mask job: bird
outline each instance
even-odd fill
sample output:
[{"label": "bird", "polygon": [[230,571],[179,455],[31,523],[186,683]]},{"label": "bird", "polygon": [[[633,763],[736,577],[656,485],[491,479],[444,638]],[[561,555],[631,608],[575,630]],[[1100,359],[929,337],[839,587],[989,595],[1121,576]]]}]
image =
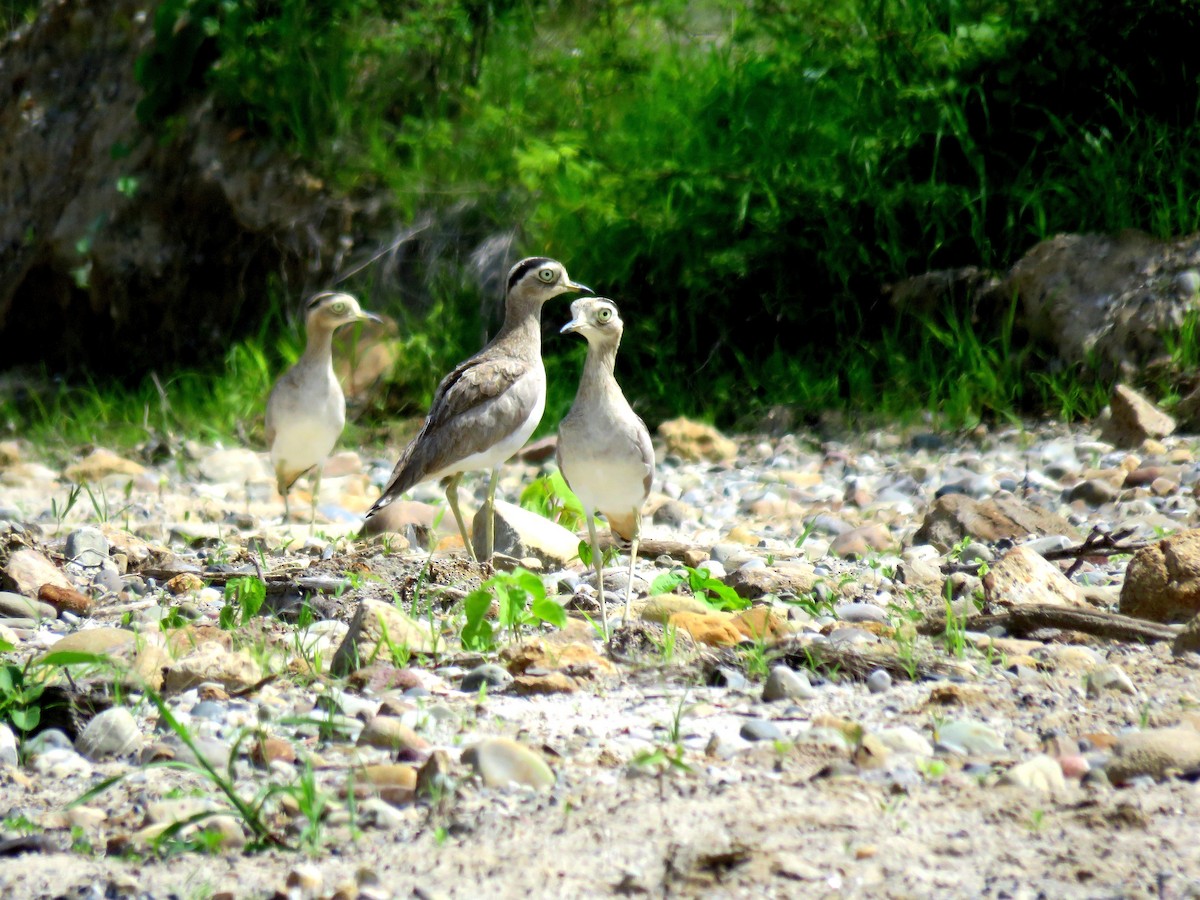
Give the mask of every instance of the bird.
[{"label": "bird", "polygon": [[566,292],[593,293],[587,286],[572,281],[562,263],[545,257],[530,257],[517,262],[507,274],[504,323],[498,333],[482,350],[457,366],[438,384],[430,410],[417,434],[403,452],[378,500],[365,515],[364,531],[372,530],[371,519],[413,486],[426,480],[440,480],[469,557],[476,560],[475,551],[458,505],[458,486],[465,472],[490,469],[485,506],[483,556],[490,562],[494,547],[494,501],[499,469],[527,441],[542,419],[546,397],[546,376],[541,354],[540,314],[543,303]]},{"label": "bird", "polygon": [[320,292],[306,303],[306,348],[298,361],[277,380],[268,397],[265,416],[265,435],[279,491],[285,503],[284,522],[290,517],[289,493],[292,486],[301,475],[316,467],[317,473],[313,494],[312,517],[314,521],[323,463],[335,445],[345,425],[345,397],[332,366],[332,335],[341,326],[359,321],[382,321],[379,316],[362,310],[353,295],[337,292]]},{"label": "bird", "polygon": [[604,594],[602,559],[598,544],[594,514],[597,510],[606,517],[612,533],[632,543],[626,594],[625,621],[629,621],[634,572],[641,532],[641,507],[649,495],[655,467],[654,449],[646,426],[627,401],[614,375],[615,362],[624,327],[615,304],[607,298],[594,297],[577,299],[571,306],[572,319],[560,331],[582,334],[589,346],[574,403],[559,425],[556,455],[559,469],[584,508],[595,569],[604,636],[609,634]]}]

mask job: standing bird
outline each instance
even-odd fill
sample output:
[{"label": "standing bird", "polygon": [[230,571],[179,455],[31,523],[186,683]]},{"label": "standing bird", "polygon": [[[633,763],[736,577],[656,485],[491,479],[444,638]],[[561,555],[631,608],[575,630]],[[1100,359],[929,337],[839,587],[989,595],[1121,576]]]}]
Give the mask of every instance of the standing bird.
[{"label": "standing bird", "polygon": [[626,596],[625,621],[629,620],[634,571],[640,536],[641,508],[651,489],[655,460],[650,434],[642,420],[635,414],[614,377],[614,365],[624,326],[612,301],[604,298],[582,298],[571,304],[572,319],[560,331],[581,333],[588,342],[587,355],[574,404],[559,426],[557,452],[558,467],[584,507],[592,550],[604,635],[608,635],[601,554],[596,535],[594,511],[600,511],[608,520],[612,533],[632,543]]},{"label": "standing bird", "polygon": [[286,522],[290,514],[288,495],[291,487],[300,476],[314,467],[318,469],[313,494],[312,517],[314,521],[323,463],[335,445],[345,425],[345,398],[332,365],[332,338],[337,327],[358,321],[382,321],[377,315],[362,311],[356,298],[344,293],[324,292],[316,295],[308,302],[306,310],[306,346],[303,355],[274,385],[267,400],[265,419],[265,432],[279,492],[284,497]]},{"label": "standing bird", "polygon": [[524,445],[541,420],[546,398],[546,377],[541,355],[540,313],[543,303],[565,292],[592,292],[588,287],[571,281],[561,262],[535,256],[516,263],[508,274],[504,323],[495,338],[478,353],[459,365],[438,384],[431,409],[417,435],[404,451],[379,499],[366,514],[365,526],[369,531],[371,518],[413,486],[430,479],[443,480],[446,496],[470,558],[475,559],[474,549],[458,505],[458,486],[465,471],[490,470],[485,511],[484,556],[490,561],[494,546],[493,506],[499,467]]}]

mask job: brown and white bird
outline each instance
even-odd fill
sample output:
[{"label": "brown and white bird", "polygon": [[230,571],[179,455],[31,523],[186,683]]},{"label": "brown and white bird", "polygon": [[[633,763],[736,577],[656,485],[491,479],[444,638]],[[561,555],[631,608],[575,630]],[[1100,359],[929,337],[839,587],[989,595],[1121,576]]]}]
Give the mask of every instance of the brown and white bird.
[{"label": "brown and white bird", "polygon": [[629,573],[626,595],[625,622],[629,620],[634,571],[640,538],[641,510],[652,484],[655,461],[650,435],[643,421],[632,410],[614,376],[614,366],[624,326],[614,303],[606,298],[582,298],[571,304],[572,318],[561,331],[583,334],[589,346],[576,397],[558,429],[557,461],[562,474],[584,507],[591,545],[604,633],[608,636],[601,553],[597,539],[594,514],[597,510],[605,516],[613,534],[631,542]]},{"label": "brown and white bird", "polygon": [[343,325],[366,320],[381,321],[377,315],[363,311],[355,298],[345,293],[323,292],[311,297],[306,308],[306,348],[300,359],[277,380],[268,397],[265,418],[265,432],[278,489],[285,502],[285,522],[290,514],[288,495],[291,487],[300,476],[316,467],[317,472],[313,495],[312,516],[314,520],[322,466],[341,434],[345,424],[345,397],[333,369],[332,342],[334,332]]},{"label": "brown and white bird", "polygon": [[458,504],[458,485],[464,473],[477,470],[491,471],[485,504],[483,557],[490,561],[494,546],[493,508],[499,467],[527,442],[542,418],[546,396],[546,376],[541,354],[540,314],[543,303],[565,292],[590,292],[590,288],[572,281],[561,263],[541,256],[520,260],[508,273],[505,318],[499,333],[481,351],[456,367],[437,387],[431,409],[417,435],[405,449],[379,499],[366,514],[365,530],[372,530],[371,519],[410,488],[423,481],[437,479],[444,483],[446,496],[470,557],[476,556]]}]

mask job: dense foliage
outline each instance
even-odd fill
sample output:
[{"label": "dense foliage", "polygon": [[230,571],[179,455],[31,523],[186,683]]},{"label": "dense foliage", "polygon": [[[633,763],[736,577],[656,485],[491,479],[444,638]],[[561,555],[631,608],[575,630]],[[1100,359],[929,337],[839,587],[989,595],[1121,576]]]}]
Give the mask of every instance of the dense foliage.
[{"label": "dense foliage", "polygon": [[[1194,231],[1200,218],[1200,156],[1195,145],[1199,66],[1190,38],[1200,32],[1200,6],[1192,3],[1083,0],[835,0],[831,2],[547,0],[162,0],[156,19],[157,43],[140,62],[144,121],[162,125],[189,91],[210,90],[223,116],[296,151],[348,189],[389,187],[401,219],[465,204],[497,230],[520,226],[519,251],[550,253],[622,307],[628,330],[620,368],[628,392],[652,418],[679,411],[731,419],[783,403],[807,413],[831,407],[874,408],[896,413],[937,406],[957,419],[1032,408],[1087,415],[1103,392],[1087,390],[1079,372],[1045,372],[1038,351],[1013,338],[1011,309],[974,322],[965,311],[949,309],[933,320],[899,321],[882,298],[881,286],[927,269],[967,265],[1006,267],[1040,238],[1060,231],[1142,229],[1164,236]],[[440,330],[409,321],[416,362],[398,376],[408,390],[429,393],[439,371],[478,345],[478,299],[451,287],[425,315],[439,317]],[[555,357],[581,352],[572,342],[549,339],[553,413],[569,401],[576,366]]]}]

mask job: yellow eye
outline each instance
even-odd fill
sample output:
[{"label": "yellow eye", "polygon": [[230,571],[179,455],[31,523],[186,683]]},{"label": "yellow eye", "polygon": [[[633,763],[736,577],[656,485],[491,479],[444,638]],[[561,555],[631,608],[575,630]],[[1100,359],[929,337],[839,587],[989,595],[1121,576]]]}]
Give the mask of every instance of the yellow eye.
[{"label": "yellow eye", "polygon": [[613,311],[607,307],[601,307],[597,312],[597,321],[601,323],[607,323],[612,317]]},{"label": "yellow eye", "polygon": [[554,281],[555,277],[555,271],[550,268],[544,268],[538,271],[538,278],[543,282],[548,284]]},{"label": "yellow eye", "polygon": [[348,306],[345,301],[338,301],[331,305],[331,310],[336,314],[341,315],[347,312]]}]

